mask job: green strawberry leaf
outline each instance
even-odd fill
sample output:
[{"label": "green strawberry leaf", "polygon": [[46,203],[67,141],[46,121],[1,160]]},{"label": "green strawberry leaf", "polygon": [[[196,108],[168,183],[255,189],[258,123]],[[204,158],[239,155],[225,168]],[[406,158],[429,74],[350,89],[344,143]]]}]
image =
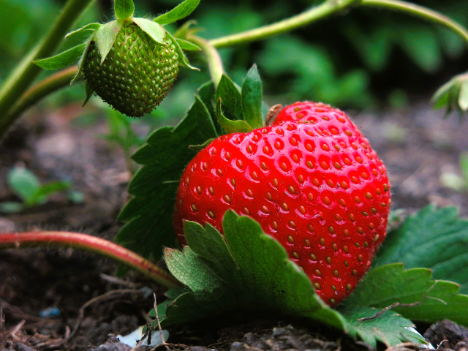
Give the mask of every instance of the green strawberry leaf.
[{"label": "green strawberry leaf", "polygon": [[166,32],[166,36],[167,35],[170,37],[174,44],[176,48],[176,50],[179,56],[179,65],[185,67],[190,68],[190,69],[199,71],[199,69],[193,66],[191,66],[187,58],[181,48],[178,41],[168,32]]},{"label": "green strawberry leaf", "polygon": [[111,49],[123,25],[123,21],[113,21],[101,26],[95,33],[93,37],[97,45],[99,52],[101,56],[101,64],[103,63]]},{"label": "green strawberry leaf", "polygon": [[243,115],[242,102],[242,98],[241,94],[240,89],[227,75],[223,74],[216,91],[215,99],[217,101],[221,98],[224,107],[224,111],[228,119],[235,120],[244,120]]},{"label": "green strawberry leaf", "polygon": [[133,21],[149,36],[156,42],[164,45],[164,40],[166,35],[166,31],[160,24],[156,23],[153,21],[142,18],[134,18]]},{"label": "green strawberry leaf", "polygon": [[282,315],[298,317],[308,317],[342,330],[347,329],[347,322],[339,313],[328,306],[316,295],[311,282],[299,267],[289,259],[285,249],[272,237],[264,234],[259,224],[250,218],[239,216],[230,210],[224,215],[223,226],[224,236],[208,224],[204,229],[199,223],[185,222],[185,233],[188,244],[182,251],[166,248],[165,255],[166,263],[172,274],[191,290],[179,296],[174,303],[168,306],[164,325],[180,323],[236,311],[274,311]]},{"label": "green strawberry leaf", "polygon": [[116,18],[122,20],[127,19],[132,17],[135,9],[133,0],[115,0],[114,3],[114,10]]},{"label": "green strawberry leaf", "polygon": [[155,18],[154,21],[162,25],[169,24],[175,22],[188,16],[196,9],[199,4],[200,0],[186,0],[181,3],[173,9],[166,13]]},{"label": "green strawberry leaf", "polygon": [[42,68],[48,70],[56,70],[64,68],[73,64],[78,61],[83,54],[87,46],[87,42],[74,47],[55,56],[34,61],[33,63]]},{"label": "green strawberry leaf", "polygon": [[98,29],[100,28],[101,24],[99,23],[90,23],[80,28],[69,33],[64,37],[67,38],[68,38],[88,31],[93,33]]},{"label": "green strawberry leaf", "polygon": [[[203,228],[199,223],[185,222],[185,233],[188,244],[182,251],[171,249],[165,249],[166,264],[174,276],[188,287],[170,292],[163,306],[158,308],[158,313],[163,326],[238,313],[245,317],[252,313],[274,314],[278,316],[309,319],[342,331],[353,337],[360,337],[374,348],[378,339],[391,346],[404,341],[423,343],[424,339],[406,328],[413,326],[412,322],[390,311],[377,318],[364,322],[358,320],[362,317],[368,317],[377,313],[379,309],[366,306],[347,306],[341,311],[334,310],[327,305],[317,296],[310,280],[300,268],[289,259],[285,249],[272,237],[263,233],[260,224],[248,217],[241,217],[229,210],[224,216],[223,225],[224,235],[208,224]],[[154,309],[149,315],[155,315]]]},{"label": "green strawberry leaf", "polygon": [[201,48],[192,42],[182,39],[176,38],[178,39],[176,39],[180,46],[183,50],[192,51],[200,51],[201,49]]},{"label": "green strawberry leaf", "polygon": [[254,65],[249,71],[243,83],[242,88],[242,100],[243,114],[244,118],[254,129],[263,127],[262,108],[262,83],[258,71],[257,67],[258,66]]},{"label": "green strawberry leaf", "polygon": [[253,129],[246,121],[242,120],[236,120],[234,121],[227,118],[224,115],[221,108],[221,104],[222,102],[220,97],[217,102],[216,109],[216,114],[217,120],[220,125],[226,133],[233,133],[238,132],[243,133],[247,133],[253,130]]},{"label": "green strawberry leaf", "polygon": [[406,318],[416,321],[431,323],[444,319],[449,319],[463,325],[468,326],[468,295],[459,294],[459,285],[452,282],[431,279],[432,273],[430,269],[422,268],[416,268],[405,270],[402,263],[394,263],[372,269],[359,284],[354,292],[344,302],[344,306],[365,306],[377,308],[385,308],[394,304],[399,304],[392,309]]},{"label": "green strawberry leaf", "polygon": [[454,207],[450,207],[439,209],[433,206],[429,205],[416,214],[408,217],[400,227],[390,232],[374,260],[373,266],[377,267],[396,262],[402,262],[406,268],[416,268],[421,267],[433,269],[434,278],[452,281],[461,285],[460,293],[468,293],[468,251],[466,247],[468,243],[468,220],[458,218],[458,210]]},{"label": "green strawberry leaf", "polygon": [[118,243],[148,258],[159,259],[162,255],[164,246],[175,246],[175,236],[172,223],[175,198],[180,177],[186,165],[195,155],[196,151],[190,149],[189,146],[201,144],[211,138],[217,137],[212,118],[202,101],[197,96],[194,103],[177,127],[162,127],[150,135],[147,141],[133,156],[133,160],[143,165],[131,180],[128,191],[133,197],[121,211],[119,219],[125,223],[116,237]]},{"label": "green strawberry leaf", "polygon": [[383,315],[372,320],[360,322],[359,319],[372,316],[379,312],[379,309],[369,307],[355,306],[347,306],[339,312],[346,318],[349,324],[355,328],[358,336],[366,343],[376,349],[377,341],[381,341],[388,347],[399,344],[403,342],[412,342],[418,344],[426,343],[424,338],[410,329],[414,326],[411,320],[407,319],[392,311],[388,311]]}]

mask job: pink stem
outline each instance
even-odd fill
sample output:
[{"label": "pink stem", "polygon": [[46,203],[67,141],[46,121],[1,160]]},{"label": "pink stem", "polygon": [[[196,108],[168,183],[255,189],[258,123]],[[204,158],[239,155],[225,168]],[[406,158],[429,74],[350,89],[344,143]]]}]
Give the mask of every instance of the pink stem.
[{"label": "pink stem", "polygon": [[0,248],[40,247],[53,245],[56,246],[73,247],[95,252],[125,264],[141,272],[167,288],[172,288],[181,287],[180,283],[166,271],[158,267],[151,262],[129,250],[121,246],[106,240],[85,234],[56,231],[39,231],[37,232],[11,233],[0,234]]}]

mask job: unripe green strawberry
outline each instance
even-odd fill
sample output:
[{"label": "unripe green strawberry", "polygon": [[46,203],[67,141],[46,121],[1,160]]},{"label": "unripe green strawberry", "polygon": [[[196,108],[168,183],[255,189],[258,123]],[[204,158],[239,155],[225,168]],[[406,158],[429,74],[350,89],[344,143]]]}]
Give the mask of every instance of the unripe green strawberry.
[{"label": "unripe green strawberry", "polygon": [[94,91],[99,96],[117,110],[129,116],[139,117],[151,112],[164,98],[175,81],[179,71],[179,57],[175,46],[170,36],[165,37],[165,46],[152,40],[136,23],[131,22],[123,25],[110,51],[101,65],[101,55],[95,42],[91,41],[83,66],[83,72],[87,83]]}]

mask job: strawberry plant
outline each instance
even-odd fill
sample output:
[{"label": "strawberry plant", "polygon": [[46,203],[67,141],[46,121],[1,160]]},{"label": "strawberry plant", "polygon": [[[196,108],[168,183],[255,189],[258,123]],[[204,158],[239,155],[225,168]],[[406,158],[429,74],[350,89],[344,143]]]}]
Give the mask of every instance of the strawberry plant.
[{"label": "strawberry plant", "polygon": [[[390,346],[406,341],[421,344],[426,340],[411,329],[413,321],[432,322],[446,318],[468,326],[467,257],[463,246],[468,240],[467,223],[451,208],[437,209],[431,206],[410,217],[399,228],[386,232],[391,200],[386,168],[367,140],[347,114],[324,103],[306,101],[268,108],[263,99],[263,88],[258,68],[254,64],[239,87],[225,72],[217,49],[269,38],[355,7],[381,8],[405,12],[442,25],[458,34],[468,43],[468,31],[454,21],[429,9],[398,0],[329,0],[298,15],[273,24],[209,41],[197,35],[199,29],[193,21],[188,21],[171,34],[165,26],[189,16],[199,4],[199,0],[186,0],[170,11],[152,20],[134,17],[133,0],[116,0],[114,4],[115,19],[105,24],[93,23],[71,32],[68,36],[88,34],[83,43],[52,57],[59,38],[67,31],[71,21],[84,9],[89,1],[70,0],[47,36],[6,81],[0,91],[0,134],[4,134],[12,123],[30,106],[51,92],[83,79],[86,92],[85,104],[94,93],[119,112],[129,116],[142,116],[152,111],[169,92],[179,73],[179,67],[192,68],[183,50],[204,57],[212,79],[200,87],[189,110],[176,127],[164,126],[154,131],[131,158],[140,166],[127,186],[131,197],[119,215],[122,226],[116,238],[117,244],[83,234],[58,232],[5,233],[0,235],[0,247],[40,246],[54,244],[82,248],[108,256],[149,276],[168,289],[168,299],[156,307],[163,327],[235,313],[256,313],[302,319],[340,331],[375,347],[378,340]],[[465,76],[460,74],[435,94],[436,106],[463,113],[467,110]],[[29,88],[40,68],[61,71]],[[170,273],[152,263],[163,257]],[[121,143],[127,143],[117,132],[109,136]]]}]

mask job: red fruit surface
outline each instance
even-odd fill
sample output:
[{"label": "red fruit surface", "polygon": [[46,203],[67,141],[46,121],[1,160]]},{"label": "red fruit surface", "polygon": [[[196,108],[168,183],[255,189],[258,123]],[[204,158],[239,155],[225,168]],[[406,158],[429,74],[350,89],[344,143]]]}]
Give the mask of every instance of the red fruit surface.
[{"label": "red fruit surface", "polygon": [[272,126],[261,128],[245,134],[237,133],[221,136],[197,154],[184,171],[178,190],[174,220],[175,230],[181,243],[185,244],[182,223],[186,220],[210,224],[222,232],[222,217],[229,208],[241,215],[249,216],[259,222],[265,232],[278,240],[286,249],[291,260],[297,263],[310,278],[317,293],[329,305],[334,306],[351,293],[370,266],[376,250],[385,238],[387,219],[391,202],[389,184],[384,165],[370,146],[368,141],[344,113],[327,105],[308,102],[300,102],[286,107],[280,112]]}]

